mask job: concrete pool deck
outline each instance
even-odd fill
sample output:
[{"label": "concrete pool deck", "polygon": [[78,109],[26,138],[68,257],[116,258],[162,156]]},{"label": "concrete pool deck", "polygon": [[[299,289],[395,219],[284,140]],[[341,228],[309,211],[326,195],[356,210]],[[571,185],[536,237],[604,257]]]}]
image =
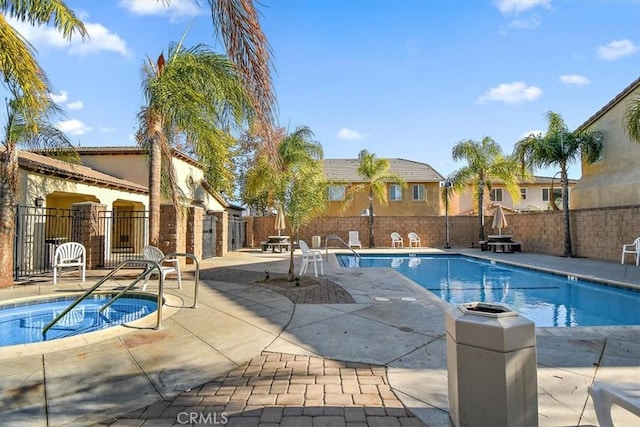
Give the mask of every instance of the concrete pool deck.
[{"label": "concrete pool deck", "polygon": [[[183,425],[177,414],[228,414],[230,425],[418,425],[449,426],[444,316],[447,304],[391,269],[343,269],[331,255],[325,265],[326,277],[348,291],[356,302],[351,304],[295,304],[280,294],[257,286],[233,281],[202,280],[198,308],[192,310],[193,280],[184,280],[180,292],[170,279],[166,290],[173,298],[161,330],[114,331],[112,336],[67,344],[61,342],[44,351],[16,347],[0,349],[0,401],[3,425]],[[537,347],[539,418],[541,426],[598,425],[587,388],[594,381],[637,381],[640,362],[640,326],[536,329]],[[640,269],[634,265],[523,253],[498,254],[468,249],[454,251],[638,286],[640,282]],[[202,263],[202,268],[227,267],[256,271],[287,272],[288,255],[243,251]],[[69,277],[55,287],[50,282],[20,286],[0,291],[0,302],[10,299],[80,290],[79,284]],[[639,421],[624,410],[614,410],[614,420],[625,426]],[[392,251],[396,253],[441,251],[417,248]],[[389,248],[362,252],[391,252]]]}]

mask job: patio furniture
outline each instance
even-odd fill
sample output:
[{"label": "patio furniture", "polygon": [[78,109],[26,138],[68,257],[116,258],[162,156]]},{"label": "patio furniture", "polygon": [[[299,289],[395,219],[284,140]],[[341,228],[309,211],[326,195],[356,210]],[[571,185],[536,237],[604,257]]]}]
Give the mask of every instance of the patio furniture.
[{"label": "patio furniture", "polygon": [[636,266],[638,266],[640,261],[640,237],[630,244],[624,244],[622,248],[622,253],[621,264],[624,264],[625,260],[625,255],[630,254],[635,255],[636,261]]},{"label": "patio furniture", "polygon": [[[164,280],[169,273],[177,273],[178,287],[181,290],[181,275],[179,262],[178,258],[175,257],[163,259],[165,256],[161,250],[154,246],[145,246],[143,249],[143,259],[155,261],[160,264],[162,279]],[[148,285],[149,276],[157,270],[153,269],[146,275],[142,290],[144,291]],[[166,263],[172,265],[163,265]]]},{"label": "patio furniture", "polygon": [[409,234],[408,232],[409,243],[409,247],[411,247],[415,245],[416,247],[420,247],[421,246],[420,237],[414,232],[410,232]]},{"label": "patio furniture", "polygon": [[357,247],[361,249],[362,245],[359,239],[359,232],[357,231],[349,231],[349,235],[348,246],[351,247]]},{"label": "patio furniture", "polygon": [[80,273],[82,282],[85,282],[86,268],[86,251],[85,246],[80,243],[74,242],[68,242],[60,245],[55,249],[53,264],[53,284],[57,285],[58,272],[62,269],[72,267],[77,267]]},{"label": "patio furniture", "polygon": [[402,248],[404,247],[403,243],[403,239],[400,234],[396,232],[392,232],[391,235],[391,244],[392,248],[399,247],[397,248]]},{"label": "patio furniture", "polygon": [[310,262],[313,262],[315,274],[315,277],[318,277],[317,265],[319,262],[320,266],[321,275],[324,275],[323,268],[323,261],[322,256],[320,251],[311,250],[305,241],[299,239],[298,244],[302,252],[302,259],[300,271],[300,275],[304,275]]},{"label": "patio furniture", "polygon": [[266,252],[271,247],[272,253],[279,252],[281,253],[283,250],[289,250],[291,246],[290,236],[279,235],[277,236],[268,236],[268,240],[261,242],[262,248],[262,252]]},{"label": "patio furniture", "polygon": [[587,389],[592,398],[598,422],[601,427],[615,427],[611,417],[611,407],[615,404],[627,410],[640,417],[640,385],[633,383],[612,383],[594,382],[594,384]]}]

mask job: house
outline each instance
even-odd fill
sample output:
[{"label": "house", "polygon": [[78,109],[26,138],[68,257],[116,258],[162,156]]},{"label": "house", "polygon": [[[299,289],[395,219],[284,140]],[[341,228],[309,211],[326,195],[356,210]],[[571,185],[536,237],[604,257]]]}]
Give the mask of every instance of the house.
[{"label": "house", "polygon": [[603,153],[600,159],[592,164],[582,163],[582,176],[573,190],[573,198],[570,205],[572,209],[589,208],[598,208],[636,205],[640,204],[640,143],[633,140],[627,135],[623,119],[625,112],[630,100],[640,95],[640,77],[624,89],[609,102],[577,128],[578,131],[587,130],[596,130],[603,133]]},{"label": "house", "polygon": [[[387,184],[387,195],[388,203],[384,205],[374,199],[374,214],[384,216],[416,216],[439,215],[444,213],[440,196],[439,183],[445,178],[428,164],[404,159],[393,158],[389,159],[390,171],[402,177],[406,182],[406,186],[391,183]],[[344,202],[353,186],[364,183],[363,179],[358,173],[359,159],[324,159],[324,172],[326,179],[335,183],[329,187],[329,206],[326,216],[351,216],[368,215],[369,202],[367,191],[361,191],[356,194],[352,202],[346,205]]]},{"label": "house", "polygon": [[[514,203],[505,186],[501,182],[492,183],[492,189],[486,193],[485,203],[488,208],[496,204],[501,204],[506,210],[523,212],[530,211],[534,211],[549,210],[553,209],[550,202],[555,202],[556,206],[560,209],[562,208],[562,187],[558,176],[550,177],[534,176],[531,180],[523,181],[519,183],[521,199],[518,203]],[[477,202],[474,201],[474,195],[470,185],[467,190],[460,194],[453,196],[458,198],[457,205],[459,210],[450,209],[449,213],[453,215],[461,215],[474,213],[477,209]],[[572,189],[576,184],[577,180],[569,179],[569,197],[570,203],[572,196]]]},{"label": "house", "polygon": [[[148,244],[148,168],[146,151],[138,147],[81,147],[76,150],[82,164],[73,164],[42,151],[18,151],[19,191],[17,198],[16,246],[16,276],[48,271],[51,255],[56,245],[71,240],[89,245],[87,267],[114,267],[124,260],[139,257],[143,247]],[[224,255],[227,251],[241,247],[240,242],[244,242],[244,231],[241,226],[229,228],[229,209],[234,209],[209,187],[204,177],[203,165],[176,149],[172,158],[185,215],[177,215],[170,199],[161,200],[161,250],[172,252],[190,252],[201,258]]]}]

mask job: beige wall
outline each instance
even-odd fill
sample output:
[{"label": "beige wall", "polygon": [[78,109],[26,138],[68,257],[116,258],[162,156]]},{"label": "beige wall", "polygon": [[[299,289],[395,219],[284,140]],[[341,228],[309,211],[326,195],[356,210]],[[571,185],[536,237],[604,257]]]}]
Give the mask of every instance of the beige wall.
[{"label": "beige wall", "polygon": [[[519,187],[527,189],[526,199],[523,199],[514,204],[513,200],[505,187],[500,185],[494,185],[493,188],[498,188],[502,189],[503,201],[495,201],[505,207],[517,210],[538,211],[551,210],[549,202],[543,200],[543,189],[550,189],[550,184],[524,183]],[[453,214],[467,213],[476,210],[478,202],[474,202],[471,188],[463,193],[458,195],[459,205],[459,211],[449,210]],[[554,189],[561,189],[561,184],[559,179],[554,180]],[[575,184],[569,184],[569,199],[571,204],[572,190]],[[494,203],[489,200],[489,192],[487,192],[485,198],[485,204]],[[558,203],[558,207],[561,207],[561,203]]]},{"label": "beige wall", "polygon": [[636,91],[614,106],[591,125],[588,129],[601,131],[604,137],[603,150],[603,159],[590,165],[583,162],[582,167],[582,176],[574,189],[573,199],[570,207],[575,208],[591,208],[635,205],[640,203],[640,144],[631,140],[626,134],[623,123],[623,116],[629,100],[640,92]]},{"label": "beige wall", "polygon": [[[439,196],[439,184],[428,182],[426,183],[408,183],[402,193],[402,200],[398,201],[389,201],[385,206],[374,199],[374,214],[377,216],[407,216],[430,215],[437,215],[445,210],[440,206],[441,202]],[[341,217],[350,216],[358,216],[369,207],[368,190],[363,190],[356,194],[352,203],[346,206],[341,202],[336,201],[328,203],[328,208],[324,215],[327,216],[337,216]],[[416,201],[412,200],[412,186],[415,184],[423,184],[425,187],[425,200],[421,201]]]}]

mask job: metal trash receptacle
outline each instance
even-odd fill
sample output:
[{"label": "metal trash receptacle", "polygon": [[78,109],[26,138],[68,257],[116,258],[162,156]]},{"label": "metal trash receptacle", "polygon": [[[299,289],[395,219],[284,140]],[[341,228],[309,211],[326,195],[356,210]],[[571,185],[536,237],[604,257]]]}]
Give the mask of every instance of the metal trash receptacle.
[{"label": "metal trash receptacle", "polygon": [[473,302],[457,305],[446,312],[448,389],[450,416],[455,426],[538,426],[537,374],[535,333],[535,324],[503,304]]},{"label": "metal trash receptacle", "polygon": [[317,236],[316,234],[316,236],[312,236],[312,248],[315,249],[321,249],[321,236]]}]

